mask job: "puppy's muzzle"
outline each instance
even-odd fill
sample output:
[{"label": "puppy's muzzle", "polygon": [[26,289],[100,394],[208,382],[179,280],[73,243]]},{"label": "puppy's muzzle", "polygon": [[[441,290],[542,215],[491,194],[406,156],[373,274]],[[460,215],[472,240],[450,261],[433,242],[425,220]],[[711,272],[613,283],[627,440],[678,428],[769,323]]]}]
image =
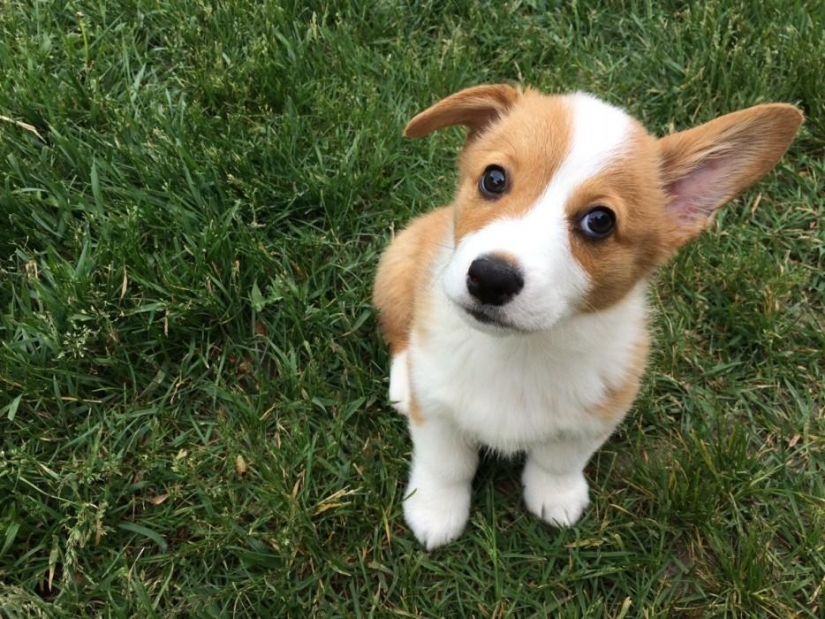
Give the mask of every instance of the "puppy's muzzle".
[{"label": "puppy's muzzle", "polygon": [[470,295],[484,305],[501,306],[511,301],[522,289],[524,285],[523,277],[517,268],[500,258],[493,256],[483,256],[474,260],[469,267],[466,279],[467,288]]}]

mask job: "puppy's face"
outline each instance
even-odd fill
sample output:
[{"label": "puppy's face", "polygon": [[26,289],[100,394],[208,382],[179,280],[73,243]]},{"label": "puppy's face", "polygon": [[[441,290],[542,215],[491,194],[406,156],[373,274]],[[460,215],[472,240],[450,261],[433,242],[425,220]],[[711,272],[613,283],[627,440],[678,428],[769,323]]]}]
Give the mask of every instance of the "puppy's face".
[{"label": "puppy's face", "polygon": [[456,94],[418,115],[408,126],[407,135],[418,136],[451,124],[466,124],[471,130],[459,161],[459,184],[454,206],[454,251],[442,280],[446,294],[473,328],[499,334],[544,330],[575,314],[602,310],[618,302],[645,276],[703,228],[716,209],[770,169],[789,144],[802,118],[798,111],[786,105],[761,106],[724,117],[695,129],[658,140],[624,112],[583,93],[548,98],[533,91],[521,92],[506,86],[481,86]]},{"label": "puppy's face", "polygon": [[662,207],[664,195],[657,173],[656,142],[628,115],[585,94],[549,98],[527,92],[508,114],[469,142],[460,159],[460,183],[455,206],[455,251],[444,277],[445,291],[475,326],[531,331],[545,329],[576,312],[602,309],[623,297],[644,274],[667,254],[667,236],[673,226]]}]

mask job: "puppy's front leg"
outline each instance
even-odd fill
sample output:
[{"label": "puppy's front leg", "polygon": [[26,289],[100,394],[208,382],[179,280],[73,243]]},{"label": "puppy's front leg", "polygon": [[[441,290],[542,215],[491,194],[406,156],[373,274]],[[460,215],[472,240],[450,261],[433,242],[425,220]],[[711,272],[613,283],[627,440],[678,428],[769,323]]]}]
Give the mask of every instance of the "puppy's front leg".
[{"label": "puppy's front leg", "polygon": [[419,541],[428,551],[441,546],[457,538],[462,532],[468,519],[471,493],[471,485],[478,463],[478,448],[466,441],[452,424],[438,418],[428,418],[418,423],[411,420],[410,431],[414,447],[410,479],[404,506],[405,519]]},{"label": "puppy's front leg", "polygon": [[589,503],[589,488],[583,472],[584,467],[595,450],[606,440],[607,436],[600,437],[580,437],[543,443],[529,450],[522,480],[524,487],[524,497],[527,508],[546,522],[554,526],[571,526],[578,520]]}]

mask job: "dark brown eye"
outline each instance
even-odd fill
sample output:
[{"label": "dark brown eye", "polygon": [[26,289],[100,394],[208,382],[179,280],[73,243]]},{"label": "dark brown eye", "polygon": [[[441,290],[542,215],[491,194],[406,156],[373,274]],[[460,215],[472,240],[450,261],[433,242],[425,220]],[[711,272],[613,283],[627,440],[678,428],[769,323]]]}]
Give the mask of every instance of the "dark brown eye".
[{"label": "dark brown eye", "polygon": [[597,206],[586,213],[578,222],[578,226],[582,233],[586,236],[593,239],[603,239],[610,235],[613,231],[615,226],[615,214],[609,208],[602,206]]},{"label": "dark brown eye", "polygon": [[479,181],[479,190],[485,198],[491,199],[495,199],[501,196],[507,188],[507,177],[504,169],[497,165],[492,165],[487,167]]}]

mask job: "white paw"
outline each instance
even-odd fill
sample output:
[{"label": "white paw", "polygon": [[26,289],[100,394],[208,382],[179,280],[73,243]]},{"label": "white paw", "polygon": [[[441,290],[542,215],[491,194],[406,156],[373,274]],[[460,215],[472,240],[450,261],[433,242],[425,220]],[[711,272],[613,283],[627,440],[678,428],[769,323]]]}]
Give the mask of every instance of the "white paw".
[{"label": "white paw", "polygon": [[589,488],[582,472],[565,475],[555,475],[547,473],[528,460],[524,470],[522,479],[524,486],[524,500],[528,509],[547,523],[557,527],[571,526],[577,522],[589,503]]},{"label": "white paw", "polygon": [[419,542],[429,551],[444,545],[458,538],[465,528],[469,515],[471,492],[471,484],[462,484],[447,486],[421,485],[415,487],[411,484],[407,491],[408,498],[404,500],[404,512],[405,520]]},{"label": "white paw", "polygon": [[410,412],[410,394],[408,356],[408,352],[406,350],[394,356],[391,362],[390,373],[389,399],[392,406],[402,415],[409,416]]}]

